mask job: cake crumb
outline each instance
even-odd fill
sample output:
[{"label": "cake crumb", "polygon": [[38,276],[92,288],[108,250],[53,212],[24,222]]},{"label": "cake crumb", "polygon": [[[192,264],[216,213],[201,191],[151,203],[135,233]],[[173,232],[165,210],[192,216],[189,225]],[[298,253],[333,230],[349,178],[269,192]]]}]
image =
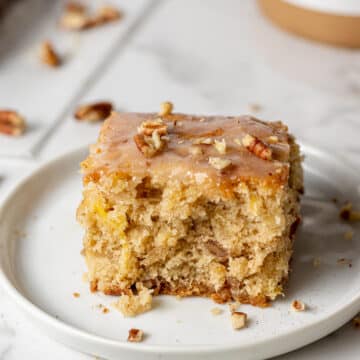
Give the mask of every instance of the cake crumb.
[{"label": "cake crumb", "polygon": [[353,207],[351,202],[348,202],[341,208],[339,214],[340,218],[346,221],[360,221],[360,211],[357,211],[353,210]]},{"label": "cake crumb", "polygon": [[78,298],[80,297],[80,294],[78,292],[74,292],[73,295],[73,297]]},{"label": "cake crumb", "polygon": [[301,312],[305,310],[306,308],[306,304],[299,300],[294,300],[291,305],[292,310],[294,310],[296,312]]},{"label": "cake crumb", "polygon": [[42,63],[50,67],[57,67],[61,65],[61,61],[60,57],[54,47],[52,43],[48,41],[44,41],[41,45],[40,50],[40,59]]},{"label": "cake crumb", "polygon": [[129,330],[128,335],[127,341],[130,342],[141,342],[143,339],[143,331],[139,329],[133,328]]},{"label": "cake crumb", "polygon": [[231,313],[231,321],[233,329],[237,330],[245,327],[246,326],[247,318],[247,314],[243,312],[239,312],[235,311]]},{"label": "cake crumb", "polygon": [[133,317],[150,310],[152,306],[152,291],[144,287],[139,291],[137,295],[132,294],[130,295],[121,295],[118,301],[112,304],[115,308],[121,312],[125,317]]},{"label": "cake crumb", "polygon": [[222,309],[218,307],[215,307],[211,309],[211,311],[212,315],[216,316],[222,314],[223,310]]},{"label": "cake crumb", "polygon": [[105,314],[109,313],[111,311],[106,307],[105,306],[102,310],[102,313]]},{"label": "cake crumb", "polygon": [[316,268],[320,266],[321,262],[320,258],[316,257],[313,259],[313,266]]},{"label": "cake crumb", "polygon": [[353,239],[353,235],[354,235],[353,231],[349,230],[350,231],[346,231],[343,235],[344,239],[347,240],[351,240]]}]

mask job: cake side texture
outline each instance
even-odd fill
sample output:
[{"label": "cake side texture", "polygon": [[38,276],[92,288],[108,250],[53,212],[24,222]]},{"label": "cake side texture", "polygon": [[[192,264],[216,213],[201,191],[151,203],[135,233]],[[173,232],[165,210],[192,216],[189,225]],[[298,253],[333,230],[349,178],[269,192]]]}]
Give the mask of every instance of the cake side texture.
[{"label": "cake side texture", "polygon": [[[91,147],[89,156],[82,164],[84,189],[82,201],[78,209],[77,218],[85,229],[84,252],[91,289],[113,295],[132,294],[140,287],[151,289],[154,294],[169,294],[183,296],[207,296],[220,303],[232,300],[263,306],[282,293],[289,274],[289,267],[296,228],[299,222],[299,196],[303,189],[301,158],[298,145],[281,122],[265,123],[249,116],[235,117],[213,117],[172,114],[158,118],[156,114],[142,114],[127,113],[112,115],[104,124],[97,143]],[[144,123],[157,120],[155,138],[152,131],[139,140],[138,136],[144,134]],[[148,138],[163,142],[152,152],[144,153],[142,146],[147,144]]]}]

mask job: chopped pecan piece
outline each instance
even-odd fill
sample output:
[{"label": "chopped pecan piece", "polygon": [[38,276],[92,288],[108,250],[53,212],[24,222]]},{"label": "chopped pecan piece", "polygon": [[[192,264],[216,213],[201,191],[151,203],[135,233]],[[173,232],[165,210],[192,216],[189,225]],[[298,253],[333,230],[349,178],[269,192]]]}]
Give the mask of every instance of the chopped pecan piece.
[{"label": "chopped pecan piece", "polygon": [[164,149],[169,139],[166,135],[167,135],[167,126],[161,118],[157,118],[153,120],[149,120],[142,122],[138,129],[138,134],[134,136],[134,140],[137,147],[144,155],[146,157],[152,157]]},{"label": "chopped pecan piece", "polygon": [[47,65],[51,67],[58,67],[61,63],[60,57],[59,56],[55,50],[52,44],[48,41],[44,41],[41,46],[40,49],[40,59],[42,63]]},{"label": "chopped pecan piece", "polygon": [[99,102],[95,103],[84,105],[79,106],[76,110],[76,111],[74,115],[77,120],[82,121],[92,122],[101,121],[107,118],[110,114],[113,109],[113,105],[109,102]]},{"label": "chopped pecan piece", "polygon": [[165,147],[167,141],[163,141],[157,131],[153,131],[152,136],[147,136],[142,134],[138,134],[133,137],[134,141],[136,145],[139,150],[145,157],[149,158],[153,157],[158,153]]},{"label": "chopped pecan piece", "polygon": [[219,153],[223,155],[226,154],[226,143],[225,139],[220,140],[222,141],[218,140],[215,140],[214,142],[214,146]]},{"label": "chopped pecan piece", "polygon": [[106,23],[119,20],[122,16],[122,14],[117,8],[107,5],[109,6],[103,6],[98,9],[95,18],[96,25],[104,23]]},{"label": "chopped pecan piece", "polygon": [[190,146],[189,149],[189,153],[194,156],[198,156],[202,154],[203,152],[201,148],[202,147],[196,146]]},{"label": "chopped pecan piece", "polygon": [[272,149],[259,139],[254,136],[248,134],[242,139],[242,143],[247,149],[258,157],[264,160],[271,160],[272,158]]},{"label": "chopped pecan piece", "polygon": [[349,202],[342,207],[339,214],[340,218],[346,221],[360,221],[360,211],[357,211],[353,210],[352,205],[353,204]]},{"label": "chopped pecan piece", "polygon": [[87,12],[87,8],[83,5],[77,2],[69,2],[64,8],[63,14],[60,20],[60,26],[68,30],[83,30],[90,27],[93,22],[89,16]]},{"label": "chopped pecan piece", "polygon": [[198,138],[193,140],[193,144],[196,145],[200,144],[205,145],[209,145],[213,144],[213,139],[209,138],[200,137]]},{"label": "chopped pecan piece", "polygon": [[11,136],[18,136],[22,134],[24,132],[25,128],[25,121],[23,117],[19,115],[16,111],[8,110],[0,110],[0,133],[3,134]]},{"label": "chopped pecan piece", "polygon": [[143,331],[139,329],[133,328],[129,330],[128,335],[127,341],[130,342],[141,342],[143,339]]},{"label": "chopped pecan piece", "polygon": [[267,140],[269,143],[274,144],[279,142],[279,138],[277,136],[273,135],[271,136],[269,136]]},{"label": "chopped pecan piece", "polygon": [[306,307],[304,303],[302,301],[298,300],[294,300],[291,305],[291,307],[294,311],[299,312],[304,311]]},{"label": "chopped pecan piece", "polygon": [[138,129],[138,133],[141,134],[148,136],[151,136],[155,130],[159,135],[166,135],[167,133],[167,126],[161,118],[157,118],[155,119],[142,122],[139,128]]},{"label": "chopped pecan piece", "polygon": [[112,6],[103,6],[98,9],[95,14],[89,14],[86,7],[80,4],[74,2],[66,5],[64,11],[62,18],[60,19],[60,23],[63,28],[70,30],[83,30],[115,21],[119,20],[122,16],[122,14],[119,10]]},{"label": "chopped pecan piece", "polygon": [[209,164],[213,167],[218,170],[222,170],[226,168],[231,165],[231,160],[217,157],[209,157]]},{"label": "chopped pecan piece", "polygon": [[162,102],[160,106],[159,116],[166,116],[171,114],[173,110],[173,104],[170,102]]}]

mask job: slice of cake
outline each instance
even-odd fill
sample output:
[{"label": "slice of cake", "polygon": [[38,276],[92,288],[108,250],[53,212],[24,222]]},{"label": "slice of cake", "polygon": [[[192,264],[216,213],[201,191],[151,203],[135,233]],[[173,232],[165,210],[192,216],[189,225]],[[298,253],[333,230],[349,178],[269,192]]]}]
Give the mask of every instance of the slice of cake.
[{"label": "slice of cake", "polygon": [[294,237],[299,220],[299,194],[303,189],[300,149],[281,122],[266,123],[249,116],[232,117],[168,114],[113,113],[104,123],[97,144],[91,147],[89,156],[82,164],[84,191],[77,215],[79,221],[85,229],[84,250],[91,290],[113,295],[123,294],[134,296],[139,288],[152,289],[153,294],[194,295],[211,297],[217,302],[236,301],[262,306],[283,292],[283,287],[288,277]]}]

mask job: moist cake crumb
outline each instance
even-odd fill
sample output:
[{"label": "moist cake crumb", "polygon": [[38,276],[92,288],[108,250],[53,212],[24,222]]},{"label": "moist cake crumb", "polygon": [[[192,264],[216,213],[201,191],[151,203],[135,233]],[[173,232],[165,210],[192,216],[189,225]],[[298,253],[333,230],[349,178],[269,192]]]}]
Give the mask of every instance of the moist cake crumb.
[{"label": "moist cake crumb", "polygon": [[118,310],[126,317],[133,317],[150,310],[152,306],[152,291],[146,288],[142,288],[137,295],[133,294],[125,295],[121,295],[118,301],[113,303],[113,306]]},{"label": "moist cake crumb", "polygon": [[73,297],[78,298],[80,297],[80,294],[78,292],[74,292],[73,295]]},{"label": "moist cake crumb", "polygon": [[243,312],[239,312],[235,311],[231,313],[231,321],[233,329],[237,330],[245,327],[246,326],[247,318],[247,314]]},{"label": "moist cake crumb", "polygon": [[[83,244],[91,291],[99,291],[105,294],[121,296],[115,306],[128,317],[150,309],[152,295],[167,294],[178,296],[207,296],[219,303],[236,301],[264,307],[282,293],[289,274],[289,266],[296,229],[300,221],[300,195],[303,189],[300,149],[286,126],[279,122],[264,122],[250,116],[198,116],[173,113],[161,116],[156,113],[113,113],[103,124],[97,144],[90,147],[90,155],[81,165],[83,176],[83,198],[77,212],[77,218],[85,229]],[[189,151],[190,146],[197,146],[202,150],[193,155]],[[279,141],[270,144],[266,139],[275,135]]]}]

